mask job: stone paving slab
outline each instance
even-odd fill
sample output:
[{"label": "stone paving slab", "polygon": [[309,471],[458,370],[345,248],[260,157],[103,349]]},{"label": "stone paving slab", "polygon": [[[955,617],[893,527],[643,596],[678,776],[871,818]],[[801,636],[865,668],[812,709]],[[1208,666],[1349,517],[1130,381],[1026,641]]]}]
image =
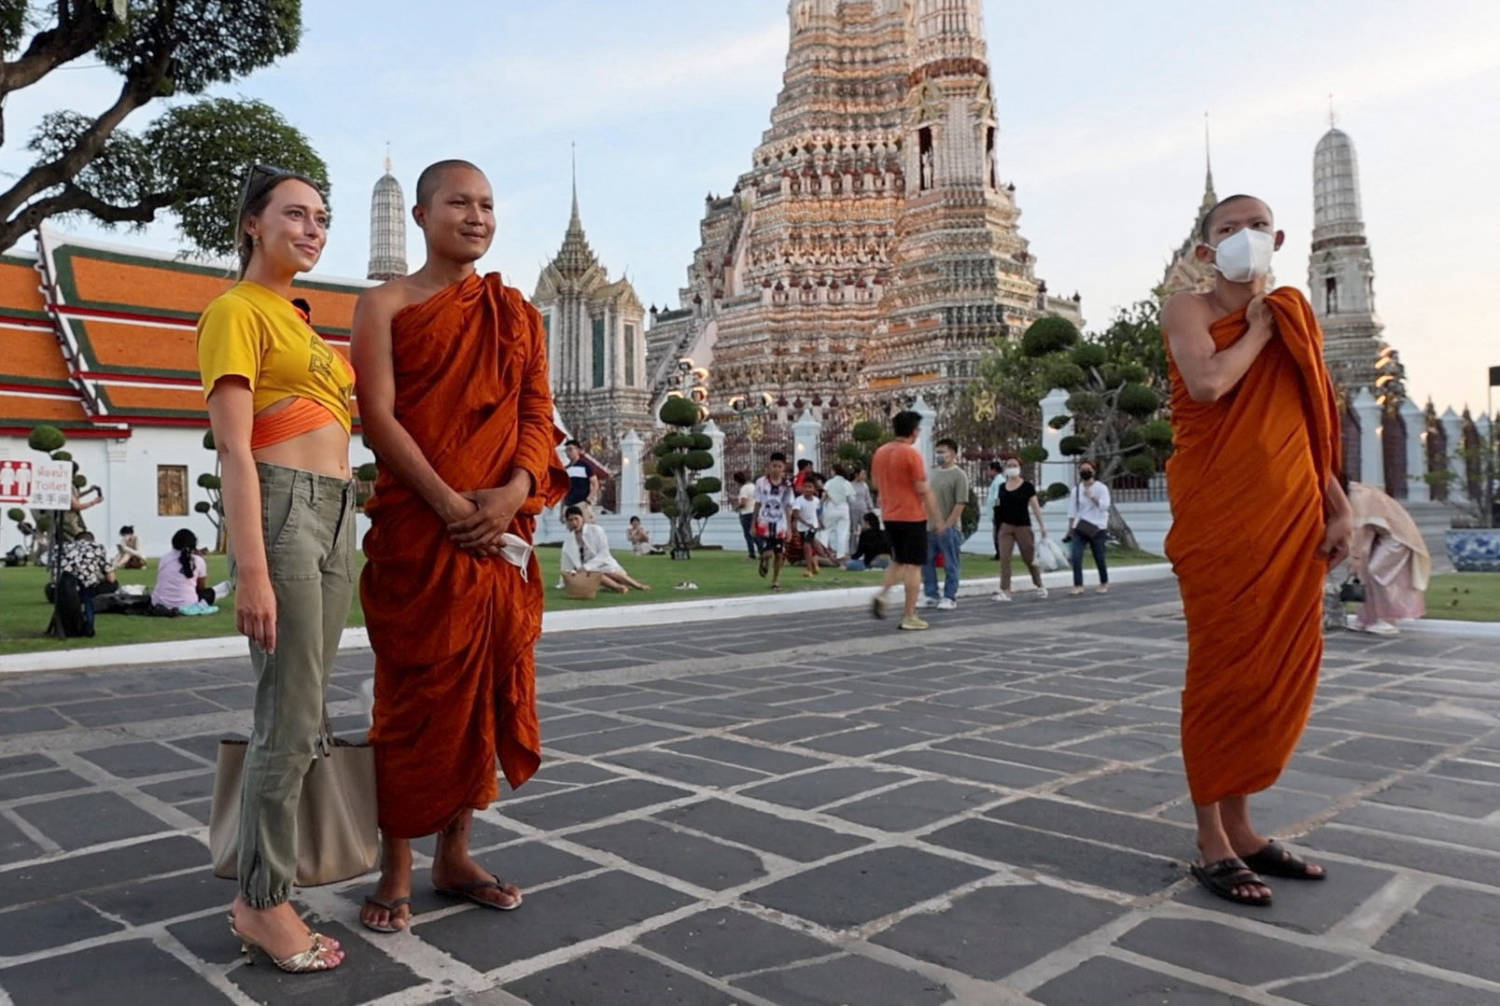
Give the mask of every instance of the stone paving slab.
[{"label": "stone paving slab", "polygon": [[[430,891],[431,839],[418,842],[411,931],[382,937],[359,928],[356,914],[373,878],[296,892],[296,906],[351,951],[341,971],[295,978],[242,960],[222,916],[234,886],[208,874],[206,821],[217,740],[247,731],[248,660],[33,676],[0,682],[0,1006],[28,1003],[607,1004],[890,1004],[1406,1004],[1466,1006],[1500,1001],[1500,670],[1500,645],[1455,637],[1330,637],[1314,719],[1280,787],[1253,800],[1258,819],[1318,857],[1331,871],[1325,883],[1277,882],[1273,908],[1241,908],[1211,897],[1185,877],[1194,839],[1175,732],[1185,642],[1171,582],[1006,608],[968,599],[925,634],[899,633],[854,611],[681,626],[581,632],[544,638],[539,649],[541,710],[547,757],[537,778],[476,818],[472,841],[480,862],[528,890],[522,910],[497,914]],[[342,653],[329,700],[337,730],[361,729],[359,688],[372,672],[369,652]]]}]

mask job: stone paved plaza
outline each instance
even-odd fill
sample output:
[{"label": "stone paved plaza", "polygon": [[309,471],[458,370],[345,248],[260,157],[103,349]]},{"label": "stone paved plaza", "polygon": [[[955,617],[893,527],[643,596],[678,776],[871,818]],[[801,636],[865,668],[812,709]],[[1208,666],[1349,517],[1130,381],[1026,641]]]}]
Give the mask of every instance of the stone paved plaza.
[{"label": "stone paved plaza", "polygon": [[[223,919],[233,885],[209,876],[205,835],[216,740],[246,730],[252,691],[247,660],[15,678],[0,683],[0,997],[12,1003],[280,1003],[787,1004],[1263,1004],[1472,1006],[1500,1002],[1500,645],[1461,637],[1331,638],[1316,715],[1281,786],[1256,802],[1262,824],[1314,851],[1332,873],[1325,884],[1278,882],[1273,909],[1238,908],[1206,896],[1184,874],[1193,848],[1176,732],[1185,635],[1171,581],[1121,586],[1107,598],[965,603],[925,634],[904,634],[857,611],[546,637],[540,652],[546,762],[536,779],[483,816],[475,837],[481,860],[528,890],[523,909],[503,914],[439,900],[419,867],[413,931],[393,938],[364,932],[355,915],[370,879],[299,892],[298,903],[350,950],[346,966],[331,975],[290,976],[242,963]],[[373,663],[367,651],[343,657],[332,702],[340,731],[362,730],[357,690]]]}]

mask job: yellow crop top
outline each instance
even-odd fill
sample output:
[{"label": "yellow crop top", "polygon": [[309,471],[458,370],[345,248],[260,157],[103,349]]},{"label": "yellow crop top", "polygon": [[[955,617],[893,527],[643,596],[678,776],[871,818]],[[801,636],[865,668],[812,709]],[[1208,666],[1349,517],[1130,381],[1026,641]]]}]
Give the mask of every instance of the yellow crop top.
[{"label": "yellow crop top", "polygon": [[350,402],[354,383],[353,368],[322,339],[291,302],[255,282],[241,281],[209,304],[198,321],[197,348],[205,398],[211,393],[217,381],[226,376],[245,377],[253,393],[253,407],[255,414],[286,398],[305,398],[325,406],[348,432],[351,426]]}]

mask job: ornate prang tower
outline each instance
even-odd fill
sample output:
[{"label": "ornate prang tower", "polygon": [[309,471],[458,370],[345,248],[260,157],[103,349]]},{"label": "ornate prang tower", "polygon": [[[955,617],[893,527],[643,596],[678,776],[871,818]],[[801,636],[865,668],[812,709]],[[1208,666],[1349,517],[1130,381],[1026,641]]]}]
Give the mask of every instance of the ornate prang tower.
[{"label": "ornate prang tower", "polygon": [[652,313],[650,357],[653,393],[667,389],[676,359],[686,355],[710,369],[714,408],[742,395],[755,401],[770,393],[777,421],[792,422],[808,408],[826,422],[886,413],[922,394],[941,411],[969,378],[994,336],[1017,335],[1037,315],[1054,312],[1078,319],[1077,300],[1048,298],[1019,233],[1012,187],[1000,183],[995,162],[996,120],[977,0],[790,0],[789,43],[783,85],[750,167],[728,195],[707,197],[701,239],[676,307]]},{"label": "ornate prang tower", "polygon": [[391,159],[388,152],[385,161],[385,172],[377,181],[372,192],[370,240],[370,254],[367,277],[373,280],[385,281],[407,275],[404,200],[399,181],[393,176]]},{"label": "ornate prang tower", "polygon": [[1325,357],[1337,385],[1350,396],[1374,384],[1377,358],[1384,347],[1382,336],[1383,327],[1376,314],[1373,289],[1373,261],[1364,230],[1355,149],[1349,136],[1333,124],[1316,145],[1314,164],[1314,223],[1308,273],[1309,295],[1325,334]]},{"label": "ornate prang tower", "polygon": [[878,330],[861,372],[860,398],[881,399],[885,390],[922,394],[941,412],[954,403],[954,393],[975,376],[978,360],[994,338],[1018,336],[1032,320],[1048,312],[1078,317],[1078,302],[1052,300],[1036,276],[1026,240],[1020,235],[1013,186],[1001,184],[996,161],[998,122],[987,60],[981,0],[918,0],[908,5],[910,62],[902,125],[906,187],[893,250],[894,280],[885,324]]},{"label": "ornate prang tower", "polygon": [[645,361],[644,309],[628,279],[612,281],[587,242],[580,216],[575,172],[570,220],[558,255],[541,270],[532,301],[542,316],[546,331],[550,375],[557,409],[568,429],[594,454],[608,460],[617,454],[619,441],[630,428],[642,433],[652,427]]},{"label": "ornate prang tower", "polygon": [[1153,292],[1162,303],[1173,294],[1182,291],[1205,291],[1213,286],[1216,273],[1212,265],[1200,261],[1196,258],[1195,249],[1200,242],[1202,225],[1208,213],[1218,202],[1213,180],[1207,118],[1205,113],[1205,156],[1206,166],[1205,189],[1189,235],[1174,253],[1164,273],[1162,282]]}]

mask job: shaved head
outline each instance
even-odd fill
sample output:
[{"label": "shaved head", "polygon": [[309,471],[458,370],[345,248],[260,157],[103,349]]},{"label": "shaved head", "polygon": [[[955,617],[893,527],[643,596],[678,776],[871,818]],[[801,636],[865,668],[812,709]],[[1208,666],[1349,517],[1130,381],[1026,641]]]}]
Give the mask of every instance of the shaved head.
[{"label": "shaved head", "polygon": [[483,175],[482,170],[469,161],[458,159],[448,159],[434,163],[422,171],[418,178],[416,186],[416,205],[430,206],[432,199],[436,194],[445,176],[452,171],[467,170]]},{"label": "shaved head", "polygon": [[1243,201],[1251,201],[1259,203],[1265,208],[1269,215],[1271,211],[1269,205],[1259,198],[1246,194],[1235,194],[1221,200],[1212,207],[1203,219],[1200,229],[1200,240],[1205,243],[1209,241],[1212,234],[1214,220],[1221,210],[1233,204]]}]

